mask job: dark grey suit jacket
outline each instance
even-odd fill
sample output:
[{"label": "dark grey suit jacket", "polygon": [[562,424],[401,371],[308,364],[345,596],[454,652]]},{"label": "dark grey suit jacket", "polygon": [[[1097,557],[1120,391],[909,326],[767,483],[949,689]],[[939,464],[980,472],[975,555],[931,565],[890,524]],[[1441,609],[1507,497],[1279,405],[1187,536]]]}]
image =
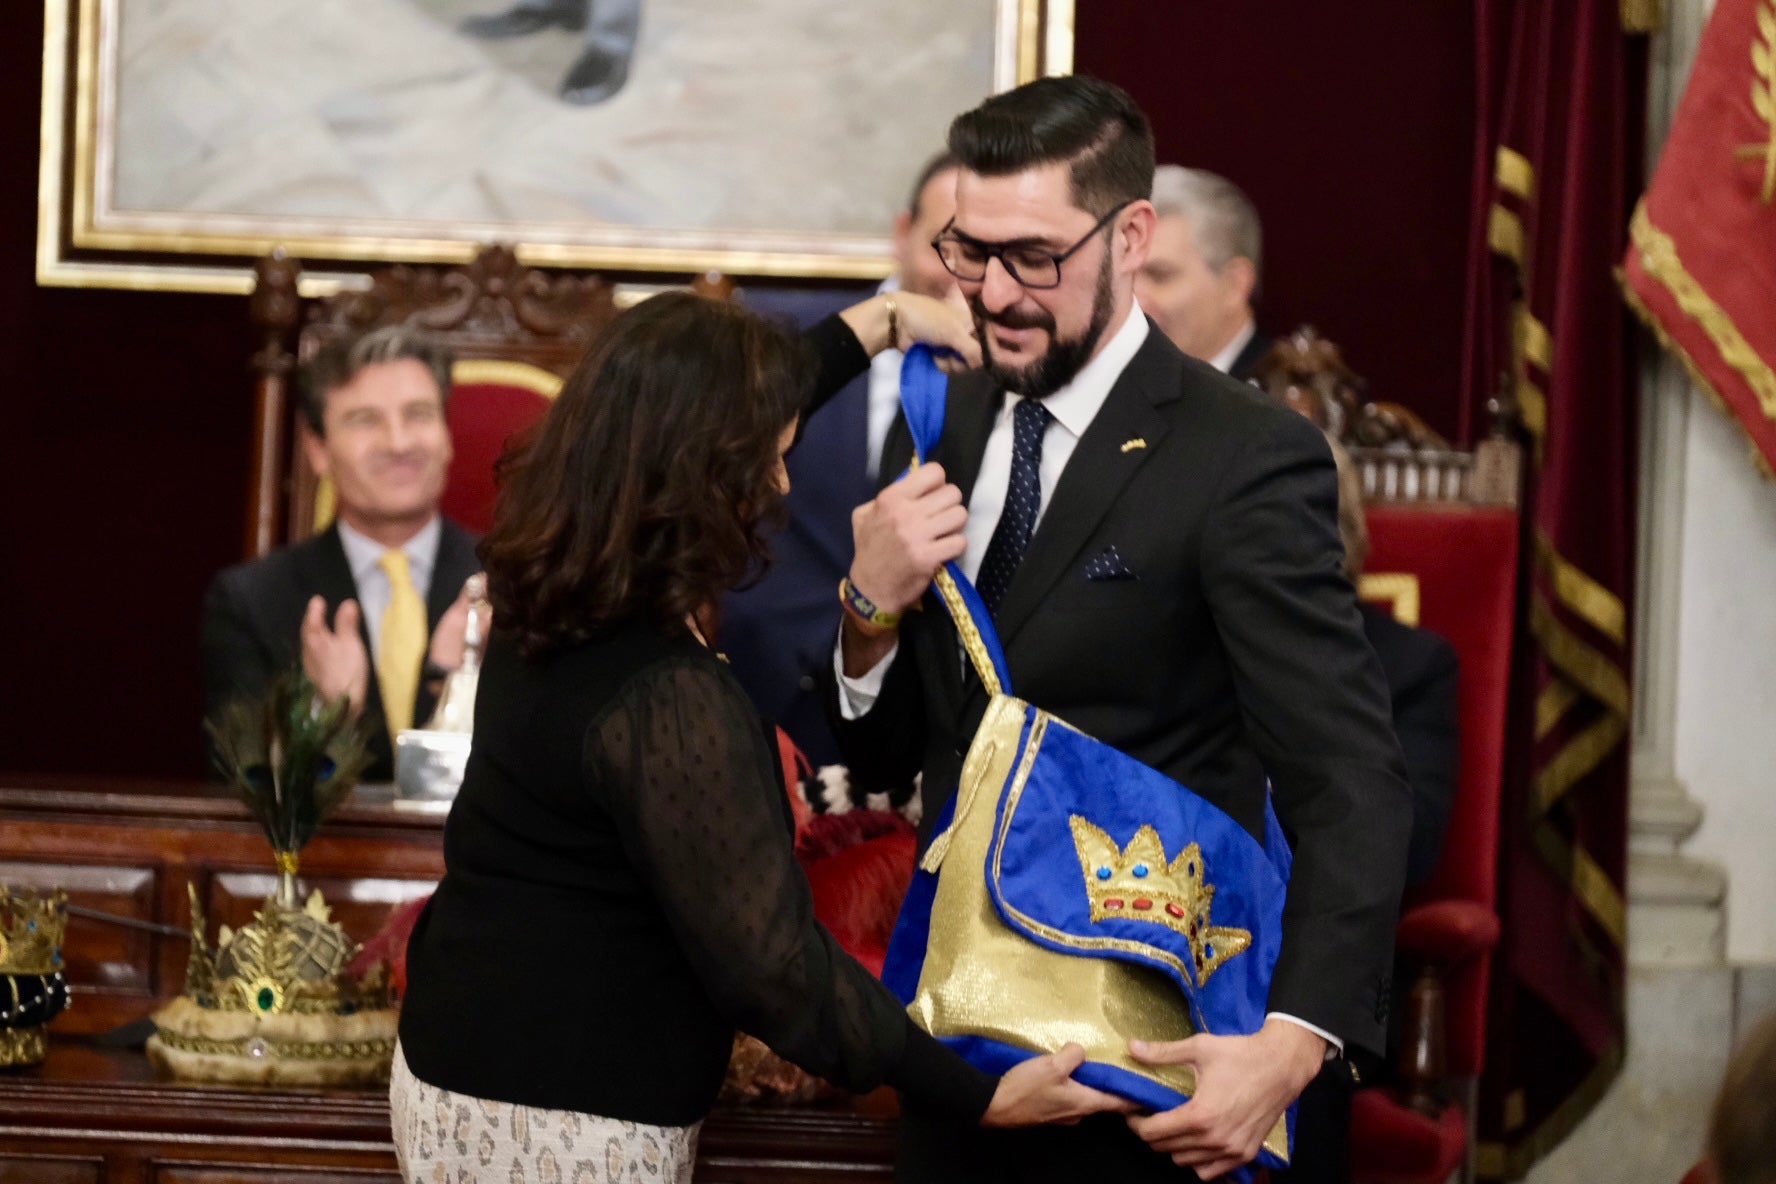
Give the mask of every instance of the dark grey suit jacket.
[{"label": "dark grey suit jacket", "polygon": [[[234,699],[261,694],[276,676],[301,661],[300,625],[310,598],[318,594],[325,598],[329,623],[341,602],[358,595],[336,526],[314,537],[227,569],[217,576],[206,595],[202,621],[202,647],[206,719]],[[476,536],[444,519],[427,599],[428,635],[459,594],[466,579],[480,568],[475,552]],[[372,660],[364,717],[374,728],[368,746],[373,761],[363,776],[366,781],[393,780],[392,743],[385,724],[380,689]],[[435,707],[435,693],[421,681],[412,719],[424,723]],[[363,631],[365,646],[369,653],[368,633]]]},{"label": "dark grey suit jacket", "polygon": [[[1363,633],[1336,526],[1336,478],[1327,444],[1312,423],[1179,351],[1153,327],[1072,454],[997,616],[1015,693],[1188,786],[1261,837],[1267,777],[1296,856],[1270,1005],[1368,1049],[1383,1049],[1393,944],[1413,811],[1381,669]],[[836,680],[828,677],[838,739],[848,764],[889,781],[922,770],[926,820],[934,819],[951,793],[987,700],[977,677],[962,668],[955,629],[933,594],[903,623],[900,648],[875,707],[858,721],[838,721]],[[952,381],[939,463],[969,498],[999,398],[977,374]],[[1087,563],[1113,545],[1126,578],[1087,579]],[[882,472],[899,474],[911,449],[902,433],[891,440]]]}]

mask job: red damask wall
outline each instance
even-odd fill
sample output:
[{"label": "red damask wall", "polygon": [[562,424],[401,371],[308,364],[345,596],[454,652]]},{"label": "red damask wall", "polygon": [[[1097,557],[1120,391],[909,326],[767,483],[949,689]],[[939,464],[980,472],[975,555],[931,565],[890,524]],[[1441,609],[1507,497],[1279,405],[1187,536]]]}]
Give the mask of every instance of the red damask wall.
[{"label": "red damask wall", "polygon": [[[50,772],[177,776],[200,774],[197,613],[212,572],[238,556],[250,418],[244,300],[224,297],[36,288],[33,275],[42,7],[21,4],[0,47],[0,69],[16,83],[0,114],[0,270],[0,774]],[[1469,6],[1396,0],[1330,5],[1312,0],[1079,0],[1077,67],[1127,86],[1154,116],[1163,159],[1200,164],[1234,176],[1258,202],[1269,237],[1267,324],[1280,330],[1308,320],[1339,341],[1379,396],[1409,403],[1446,431],[1455,429],[1472,105]]]}]

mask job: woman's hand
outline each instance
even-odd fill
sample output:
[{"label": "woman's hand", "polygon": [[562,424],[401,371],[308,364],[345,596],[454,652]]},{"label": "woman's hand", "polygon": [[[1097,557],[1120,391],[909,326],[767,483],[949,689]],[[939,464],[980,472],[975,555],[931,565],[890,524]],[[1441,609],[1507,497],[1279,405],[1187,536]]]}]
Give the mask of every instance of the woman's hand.
[{"label": "woman's hand", "polygon": [[[840,314],[870,357],[890,348],[903,350],[918,342],[934,347],[940,367],[951,373],[980,366],[981,352],[972,312],[958,290],[953,289],[945,300],[900,291],[881,293],[847,309]],[[887,310],[892,299],[896,315],[891,319]],[[889,340],[892,319],[895,339]]]},{"label": "woman's hand", "polygon": [[1003,1075],[980,1125],[987,1127],[1012,1127],[1045,1124],[1073,1125],[1087,1115],[1108,1111],[1133,1114],[1138,1108],[1132,1103],[1072,1081],[1070,1076],[1085,1060],[1084,1049],[1070,1042],[1058,1052],[1024,1061]]}]

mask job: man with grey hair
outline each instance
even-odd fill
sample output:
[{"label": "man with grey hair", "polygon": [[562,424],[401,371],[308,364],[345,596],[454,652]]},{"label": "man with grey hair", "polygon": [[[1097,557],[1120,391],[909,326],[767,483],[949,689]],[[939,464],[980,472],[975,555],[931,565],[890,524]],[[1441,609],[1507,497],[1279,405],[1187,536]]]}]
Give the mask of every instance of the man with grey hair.
[{"label": "man with grey hair", "polygon": [[298,663],[327,698],[346,696],[371,725],[369,781],[392,779],[392,737],[403,728],[426,722],[444,674],[462,664],[468,608],[463,584],[478,569],[474,536],[444,519],[438,510],[453,452],[445,414],[452,360],[436,343],[400,325],[329,343],[303,366],[301,442],[311,467],[335,490],[336,519],[321,534],[221,572],[208,591],[201,620],[206,715],[235,699],[260,695],[276,677]]},{"label": "man with grey hair", "polygon": [[1227,179],[1203,170],[1165,164],[1156,169],[1152,199],[1158,218],[1148,261],[1137,275],[1136,294],[1143,308],[1178,348],[1237,378],[1245,380],[1273,342],[1258,331],[1253,308],[1261,284],[1262,236],[1258,214],[1247,196]]}]

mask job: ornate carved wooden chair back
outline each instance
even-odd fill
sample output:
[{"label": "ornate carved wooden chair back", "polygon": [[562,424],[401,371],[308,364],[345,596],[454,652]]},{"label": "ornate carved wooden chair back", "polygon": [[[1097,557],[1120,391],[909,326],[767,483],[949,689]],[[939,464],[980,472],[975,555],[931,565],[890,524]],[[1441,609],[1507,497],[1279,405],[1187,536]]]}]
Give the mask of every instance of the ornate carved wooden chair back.
[{"label": "ornate carved wooden chair back", "polygon": [[[1521,456],[1504,409],[1494,406],[1492,433],[1471,452],[1454,448],[1404,406],[1366,400],[1362,381],[1346,366],[1335,345],[1304,328],[1279,342],[1256,370],[1259,385],[1338,435],[1362,475],[1370,548],[1358,595],[1389,607],[1398,620],[1439,633],[1455,647],[1460,664],[1458,782],[1442,856],[1430,879],[1410,893],[1401,932],[1401,952],[1410,958],[1420,936],[1433,951],[1458,949],[1470,930],[1496,924],[1496,864],[1518,563]],[[1406,1051],[1427,1069],[1411,1085],[1418,1091],[1435,1075],[1472,1081],[1484,1061],[1489,953],[1483,948],[1438,978],[1441,1033]],[[1359,1182],[1384,1178],[1369,1161],[1394,1162],[1402,1145],[1433,1146],[1455,1121],[1453,1153],[1459,1156],[1468,1132],[1450,1115],[1438,1114],[1441,1125],[1420,1112],[1363,1090],[1353,1118],[1353,1170]],[[1443,1179],[1450,1169],[1432,1155],[1423,1178],[1402,1167],[1397,1179]],[[1410,1034],[1416,1022],[1406,1000],[1400,999]]]},{"label": "ornate carved wooden chair back", "polygon": [[[333,511],[329,487],[317,479],[299,443],[297,368],[328,341],[390,325],[418,326],[449,349],[455,358],[448,418],[455,452],[442,505],[445,515],[474,531],[489,526],[493,501],[493,465],[511,435],[541,416],[575,364],[619,312],[613,286],[601,277],[542,271],[522,265],[508,248],[490,245],[462,266],[396,266],[373,274],[369,287],[310,302],[298,299],[299,266],[280,254],[259,261],[251,311],[265,343],[254,359],[258,390],[254,469],[247,529],[247,554],[260,555],[286,539],[300,539],[327,525]],[[733,284],[712,274],[692,285],[706,294],[726,298]]]}]

